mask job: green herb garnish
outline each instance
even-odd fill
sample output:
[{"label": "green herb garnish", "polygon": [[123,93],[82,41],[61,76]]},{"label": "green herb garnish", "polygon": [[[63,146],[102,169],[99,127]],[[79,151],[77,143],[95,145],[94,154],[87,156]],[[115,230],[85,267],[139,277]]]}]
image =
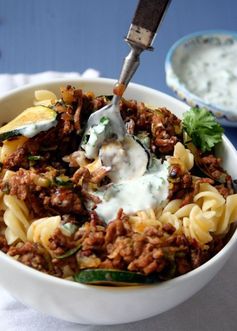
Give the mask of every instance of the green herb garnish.
[{"label": "green herb garnish", "polygon": [[195,146],[199,148],[204,152],[210,151],[216,144],[222,141],[222,134],[224,131],[220,124],[218,123],[213,114],[204,108],[199,108],[195,107],[184,113],[184,116],[182,121],[183,127],[190,137]]},{"label": "green herb garnish", "polygon": [[55,181],[56,185],[66,187],[72,187],[73,185],[73,184],[69,177],[62,175],[55,177]]},{"label": "green herb garnish", "polygon": [[28,155],[28,160],[33,161],[37,161],[42,159],[42,157],[38,155],[30,155],[29,157]]},{"label": "green herb garnish", "polygon": [[103,124],[105,126],[109,124],[109,118],[107,116],[103,116],[102,118],[101,116],[100,123]]},{"label": "green herb garnish", "polygon": [[87,134],[83,137],[82,141],[82,145],[86,145],[88,143],[90,136],[91,135]]},{"label": "green herb garnish", "polygon": [[39,155],[29,155],[28,158],[30,167],[34,167],[37,163],[38,161],[43,160],[43,157]]}]

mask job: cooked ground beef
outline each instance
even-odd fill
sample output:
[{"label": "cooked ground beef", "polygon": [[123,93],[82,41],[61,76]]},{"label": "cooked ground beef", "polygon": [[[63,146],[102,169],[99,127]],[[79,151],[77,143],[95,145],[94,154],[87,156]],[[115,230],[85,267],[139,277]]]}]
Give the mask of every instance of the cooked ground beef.
[{"label": "cooked ground beef", "polygon": [[0,235],[0,250],[4,252],[4,253],[8,253],[7,252],[9,248],[9,244],[8,246],[7,241],[4,235]]},{"label": "cooked ground beef", "polygon": [[172,165],[170,168],[169,172],[170,182],[169,195],[169,199],[182,198],[184,198],[189,192],[193,190],[193,185],[191,173],[182,171],[182,170],[179,165]]},{"label": "cooked ground beef", "polygon": [[49,215],[66,214],[68,213],[80,215],[85,215],[86,211],[83,205],[80,189],[76,187],[64,187],[59,185],[54,181],[58,172],[51,168],[48,172],[42,172],[39,174],[32,169],[28,170],[21,168],[11,176],[8,181],[2,182],[1,187],[4,191],[8,190],[9,194],[16,196],[19,199],[25,201],[34,218],[35,217],[45,217]]},{"label": "cooked ground beef", "polygon": [[122,100],[120,105],[121,113],[127,126],[127,131],[136,134],[141,131],[145,131],[150,133],[151,142],[150,149],[158,156],[165,155],[173,153],[174,146],[181,138],[181,121],[173,114],[169,110],[165,108],[160,108],[155,110],[151,110],[142,103],[138,103],[135,101]]},{"label": "cooked ground beef", "polygon": [[26,265],[47,273],[53,273],[49,257],[43,248],[38,244],[28,242],[24,243],[21,243],[16,246],[11,246],[8,251],[7,253],[11,256],[16,256],[18,261],[22,262]]},{"label": "cooked ground beef", "polygon": [[[167,279],[187,272],[197,267],[202,264],[221,248],[220,241],[211,243],[211,250],[205,250],[194,240],[190,240],[181,234],[176,234],[172,226],[166,225],[161,228],[147,227],[143,234],[134,232],[125,215],[122,215],[107,226],[103,225],[100,221],[93,219],[82,226],[71,236],[65,236],[58,228],[50,239],[50,248],[55,256],[59,256],[64,254],[74,248],[79,247],[78,252],[72,256],[65,257],[64,259],[58,259],[54,256],[53,265],[57,266],[57,273],[63,273],[63,269],[69,262],[74,271],[80,269],[80,263],[84,263],[84,267],[88,267],[88,263],[92,263],[96,261],[96,267],[109,269],[112,268],[140,272],[146,275],[153,274],[157,274],[158,279]],[[22,262],[27,264],[38,263],[37,270],[43,268],[49,272],[45,265],[38,246],[33,244],[28,243],[20,247],[10,248],[8,253],[13,256],[19,255]]]}]

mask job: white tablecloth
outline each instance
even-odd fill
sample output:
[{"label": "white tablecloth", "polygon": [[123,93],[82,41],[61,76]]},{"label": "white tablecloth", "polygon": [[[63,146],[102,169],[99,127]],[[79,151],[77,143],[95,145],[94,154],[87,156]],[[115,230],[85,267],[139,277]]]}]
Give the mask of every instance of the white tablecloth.
[{"label": "white tablecloth", "polygon": [[[67,322],[45,315],[23,305],[10,296],[4,289],[0,288],[0,331],[62,331],[75,331],[142,331],[146,330],[151,331],[237,331],[237,247],[236,251],[218,275],[203,289],[186,302],[167,312],[149,319],[138,322],[128,324],[112,326],[99,326],[81,325]],[[65,74],[52,72],[47,72],[34,75],[0,75],[0,94],[8,89],[21,85],[28,82],[43,80],[51,78],[61,77]],[[92,77],[98,76],[98,72],[90,69],[85,72],[85,75]],[[67,76],[74,78],[80,75],[76,73],[68,73]]]},{"label": "white tablecloth", "polygon": [[30,83],[40,83],[49,80],[66,77],[66,78],[71,79],[82,77],[94,78],[99,76],[99,72],[93,69],[87,69],[86,71],[81,74],[80,74],[76,72],[66,72],[68,73],[63,72],[47,71],[34,74],[21,74],[23,73],[15,74],[0,74],[0,92],[1,96],[5,92],[11,89]]}]

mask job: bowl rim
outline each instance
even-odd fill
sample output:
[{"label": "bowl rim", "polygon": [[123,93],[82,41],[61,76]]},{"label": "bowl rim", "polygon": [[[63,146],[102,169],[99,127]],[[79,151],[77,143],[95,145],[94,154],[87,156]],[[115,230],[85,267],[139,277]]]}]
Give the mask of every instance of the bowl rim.
[{"label": "bowl rim", "polygon": [[[0,95],[0,103],[6,99],[12,96],[12,94],[23,92],[28,90],[46,86],[47,85],[52,85],[61,83],[72,85],[76,82],[77,83],[95,83],[102,82],[112,86],[117,83],[117,80],[113,78],[101,77],[95,77],[93,78],[89,77],[85,77],[81,76],[83,77],[71,78],[62,77],[60,78],[54,78],[44,81],[24,84],[23,86],[20,86],[7,91]],[[164,97],[174,101],[180,105],[180,107],[184,107],[184,106],[188,109],[189,106],[180,100],[169,95],[169,94],[141,84],[133,82],[130,82],[125,92],[125,96],[130,87],[134,87],[137,89],[152,93],[155,92]],[[112,88],[111,91],[112,94]]]},{"label": "bowl rim", "polygon": [[233,111],[220,107],[217,105],[212,103],[206,102],[203,99],[192,92],[180,81],[179,77],[176,73],[173,68],[173,61],[172,59],[175,52],[178,48],[184,44],[189,41],[194,40],[198,37],[213,36],[221,35],[230,37],[237,41],[237,32],[229,30],[221,29],[212,29],[210,30],[202,30],[194,32],[184,36],[179,39],[171,46],[166,55],[165,60],[166,83],[180,98],[192,106],[195,105],[209,109],[217,118],[223,125],[236,126],[237,124],[237,113],[233,113]]},{"label": "bowl rim", "polygon": [[[199,274],[218,262],[225,255],[232,252],[237,244],[237,228],[236,226],[229,240],[221,250],[209,260],[197,268],[192,270],[185,274],[166,281],[156,283],[147,285],[130,286],[116,287],[95,285],[97,286],[88,285],[50,275],[21,263],[0,250],[0,260],[3,259],[13,267],[18,269],[23,273],[27,273],[38,280],[44,282],[57,285],[76,290],[77,289],[83,289],[87,291],[112,292],[114,293],[119,292],[127,292],[136,291],[143,292],[149,289],[153,289],[155,287],[160,287],[167,288],[177,286],[182,282]],[[115,79],[99,77],[95,78],[86,78],[80,77],[71,79],[61,78],[38,83],[32,83],[10,90],[0,97],[0,107],[3,100],[8,98],[15,94],[15,93],[24,92],[30,89],[41,86],[69,82],[82,82],[97,83],[100,81],[104,83],[108,83],[109,85],[113,84],[117,81]],[[130,86],[149,92],[159,94],[163,97],[180,105],[184,109],[188,107],[185,103],[165,93],[143,85],[134,83],[130,83]],[[236,154],[236,149],[228,138],[223,134],[223,142],[231,152]]]}]

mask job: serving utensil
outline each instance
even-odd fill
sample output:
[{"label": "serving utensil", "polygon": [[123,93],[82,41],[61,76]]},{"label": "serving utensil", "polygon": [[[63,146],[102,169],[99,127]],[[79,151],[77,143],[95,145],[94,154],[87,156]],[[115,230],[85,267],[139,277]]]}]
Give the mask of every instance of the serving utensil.
[{"label": "serving utensil", "polygon": [[110,122],[110,132],[119,139],[123,138],[125,134],[125,126],[119,111],[119,102],[128,84],[139,66],[140,60],[140,54],[145,50],[152,50],[151,46],[158,28],[161,22],[165,12],[171,0],[140,0],[126,38],[125,39],[131,48],[130,52],[124,60],[119,79],[113,90],[114,95],[111,103],[110,104],[95,112],[90,116],[84,133],[84,137],[87,135],[90,128],[98,124],[102,118],[108,118]]}]

